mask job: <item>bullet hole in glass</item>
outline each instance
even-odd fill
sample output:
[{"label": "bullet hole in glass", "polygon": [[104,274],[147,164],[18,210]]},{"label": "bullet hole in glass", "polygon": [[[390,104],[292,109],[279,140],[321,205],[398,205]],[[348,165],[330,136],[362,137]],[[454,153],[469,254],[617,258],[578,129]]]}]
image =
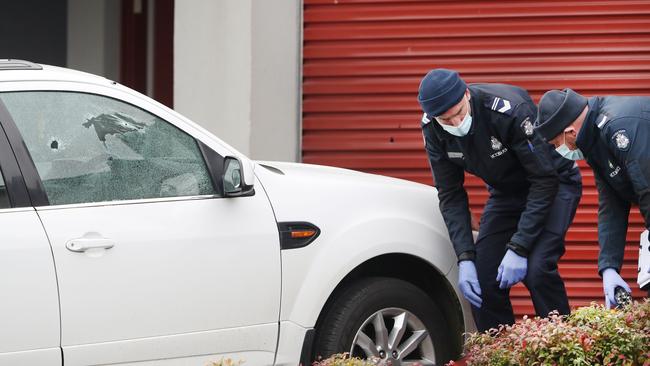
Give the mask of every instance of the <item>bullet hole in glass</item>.
[{"label": "bullet hole in glass", "polygon": [[59,146],[58,141],[55,140],[51,142],[50,147],[50,148],[54,150],[58,149]]}]

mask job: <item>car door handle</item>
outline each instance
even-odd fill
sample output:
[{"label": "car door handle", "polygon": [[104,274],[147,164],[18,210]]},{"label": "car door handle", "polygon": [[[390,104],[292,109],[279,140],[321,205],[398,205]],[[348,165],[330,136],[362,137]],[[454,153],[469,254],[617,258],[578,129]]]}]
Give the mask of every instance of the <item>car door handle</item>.
[{"label": "car door handle", "polygon": [[78,239],[72,239],[66,243],[66,248],[71,251],[76,252],[84,252],[91,249],[108,249],[112,248],[115,244],[113,240],[102,238],[80,238]]}]

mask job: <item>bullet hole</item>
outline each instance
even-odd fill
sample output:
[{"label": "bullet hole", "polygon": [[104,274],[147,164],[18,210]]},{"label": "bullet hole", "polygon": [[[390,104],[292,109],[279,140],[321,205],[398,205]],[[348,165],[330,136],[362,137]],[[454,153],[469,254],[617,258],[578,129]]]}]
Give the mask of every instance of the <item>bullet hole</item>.
[{"label": "bullet hole", "polygon": [[66,147],[66,145],[59,137],[53,136],[48,139],[47,145],[50,149],[51,152],[56,153],[63,151]]},{"label": "bullet hole", "polygon": [[390,143],[394,143],[394,138],[392,137],[390,137],[389,141]]}]

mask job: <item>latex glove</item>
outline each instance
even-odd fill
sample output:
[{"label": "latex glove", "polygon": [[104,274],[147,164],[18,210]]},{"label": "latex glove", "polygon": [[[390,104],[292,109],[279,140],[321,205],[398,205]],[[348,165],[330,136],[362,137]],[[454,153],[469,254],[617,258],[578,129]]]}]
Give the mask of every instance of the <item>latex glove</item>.
[{"label": "latex glove", "polygon": [[628,285],[614,268],[608,268],[602,271],[603,284],[603,288],[605,293],[605,301],[607,309],[609,309],[612,307],[616,307],[617,303],[615,297],[615,290],[617,286],[623,287],[627,292],[631,292],[631,289]]},{"label": "latex glove", "polygon": [[510,288],[525,278],[527,271],[527,258],[520,256],[513,251],[508,249],[498,268],[497,278],[496,279],[499,283],[499,288],[502,289]]},{"label": "latex glove", "polygon": [[474,262],[470,260],[466,260],[459,263],[459,281],[458,285],[465,298],[474,306],[479,309],[482,306],[481,289],[478,281],[476,268]]}]

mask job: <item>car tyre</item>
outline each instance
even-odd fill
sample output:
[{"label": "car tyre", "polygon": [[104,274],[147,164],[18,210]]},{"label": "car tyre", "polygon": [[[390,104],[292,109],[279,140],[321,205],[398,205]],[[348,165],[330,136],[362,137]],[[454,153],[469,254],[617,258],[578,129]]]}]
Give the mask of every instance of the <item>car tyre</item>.
[{"label": "car tyre", "polygon": [[375,277],[365,279],[352,283],[338,293],[319,323],[314,343],[314,355],[316,359],[325,358],[336,353],[349,352],[352,356],[365,358],[373,356],[388,360],[394,366],[409,365],[416,361],[423,365],[442,365],[450,360],[453,348],[448,324],[436,303],[422,290],[409,282],[392,278]]}]

